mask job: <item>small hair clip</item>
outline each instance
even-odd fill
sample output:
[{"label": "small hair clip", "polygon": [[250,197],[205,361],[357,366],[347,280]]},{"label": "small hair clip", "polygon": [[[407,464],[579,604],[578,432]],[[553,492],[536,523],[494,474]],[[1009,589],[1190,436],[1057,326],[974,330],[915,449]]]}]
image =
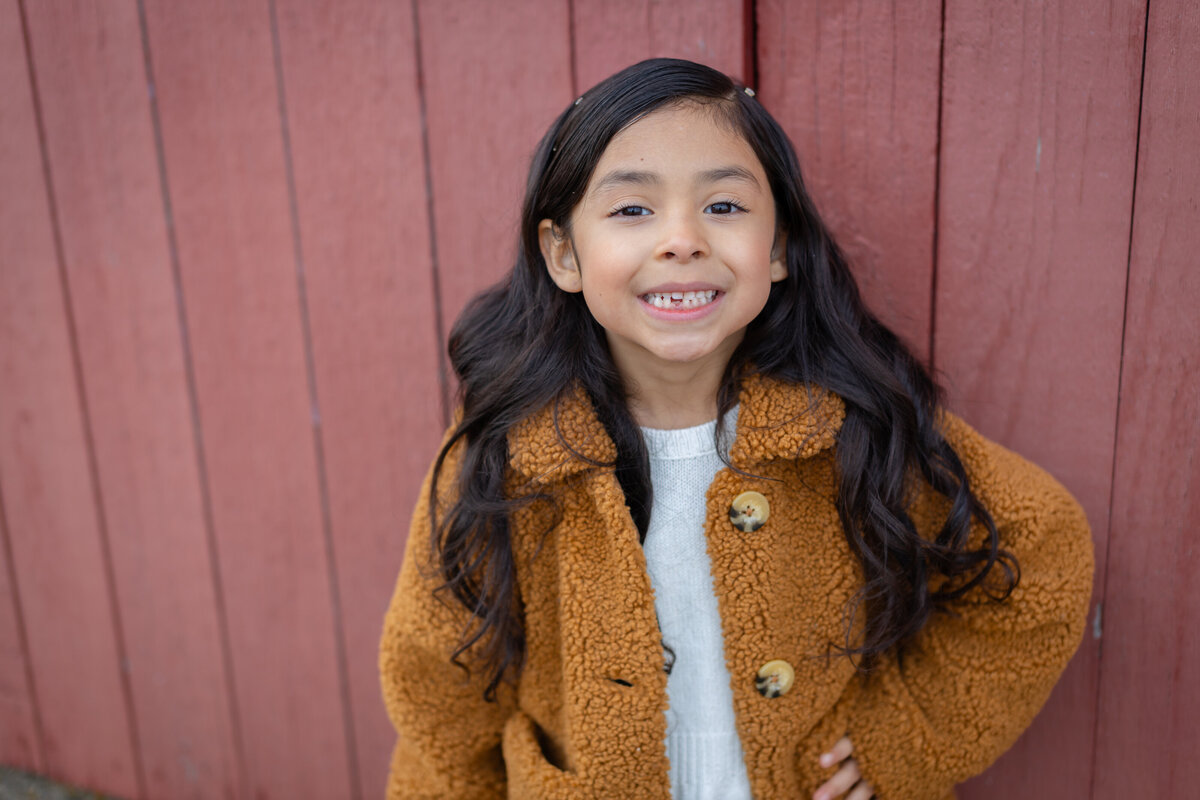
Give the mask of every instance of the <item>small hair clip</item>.
[{"label": "small hair clip", "polygon": [[746,95],[750,97],[755,97],[755,91],[749,87],[743,87],[743,90]]},{"label": "small hair clip", "polygon": [[580,104],[583,98],[582,96],[581,96],[574,101],[573,105],[577,106],[578,105]]}]

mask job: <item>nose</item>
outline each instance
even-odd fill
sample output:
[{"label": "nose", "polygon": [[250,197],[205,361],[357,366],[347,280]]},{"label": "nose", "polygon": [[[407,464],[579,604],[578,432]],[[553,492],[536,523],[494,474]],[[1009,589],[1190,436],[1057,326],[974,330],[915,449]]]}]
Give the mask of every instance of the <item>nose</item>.
[{"label": "nose", "polygon": [[699,222],[690,215],[678,214],[666,220],[662,238],[656,252],[657,258],[680,263],[686,263],[709,254],[709,247]]}]

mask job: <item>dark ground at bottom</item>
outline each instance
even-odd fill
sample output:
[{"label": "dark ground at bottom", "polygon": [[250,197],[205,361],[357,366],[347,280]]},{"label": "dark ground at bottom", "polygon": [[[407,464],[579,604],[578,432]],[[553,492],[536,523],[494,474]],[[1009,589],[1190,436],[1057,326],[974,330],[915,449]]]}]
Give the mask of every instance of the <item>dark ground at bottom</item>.
[{"label": "dark ground at bottom", "polygon": [[0,765],[0,800],[117,800],[109,796],[59,784],[44,778]]}]

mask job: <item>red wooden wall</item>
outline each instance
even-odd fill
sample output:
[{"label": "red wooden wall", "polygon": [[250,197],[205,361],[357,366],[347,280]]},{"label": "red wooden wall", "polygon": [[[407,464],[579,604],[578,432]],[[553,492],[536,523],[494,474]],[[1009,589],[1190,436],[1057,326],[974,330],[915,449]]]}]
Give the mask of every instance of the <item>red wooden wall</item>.
[{"label": "red wooden wall", "polygon": [[984,431],[1048,467],[1082,499],[1093,525],[1098,564],[1092,631],[1038,721],[997,765],[962,791],[964,798],[1184,796],[1200,781],[1200,664],[1198,558],[1188,535],[1200,519],[1200,381],[1200,218],[1200,10],[1184,0],[916,0],[910,3],[743,0],[318,1],[0,0],[0,762],[131,798],[377,798],[393,738],[376,688],[375,647],[415,492],[444,425],[448,390],[441,341],[464,301],[503,272],[513,253],[520,186],[537,137],[575,95],[619,67],[653,54],[695,58],[744,78],[793,135],[817,202],[853,258],[871,303],[942,373],[953,406]]}]

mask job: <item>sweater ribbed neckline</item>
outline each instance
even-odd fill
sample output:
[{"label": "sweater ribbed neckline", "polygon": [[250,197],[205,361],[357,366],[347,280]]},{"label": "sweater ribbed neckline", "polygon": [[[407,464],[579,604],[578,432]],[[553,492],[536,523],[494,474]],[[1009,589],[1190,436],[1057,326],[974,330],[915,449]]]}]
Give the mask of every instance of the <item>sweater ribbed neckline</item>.
[{"label": "sweater ribbed neckline", "polygon": [[[698,457],[716,452],[715,436],[716,419],[696,426],[678,429],[661,429],[640,427],[650,458],[656,460],[668,460]],[[723,450],[727,454],[735,433],[739,406],[734,406],[725,416]]]}]

